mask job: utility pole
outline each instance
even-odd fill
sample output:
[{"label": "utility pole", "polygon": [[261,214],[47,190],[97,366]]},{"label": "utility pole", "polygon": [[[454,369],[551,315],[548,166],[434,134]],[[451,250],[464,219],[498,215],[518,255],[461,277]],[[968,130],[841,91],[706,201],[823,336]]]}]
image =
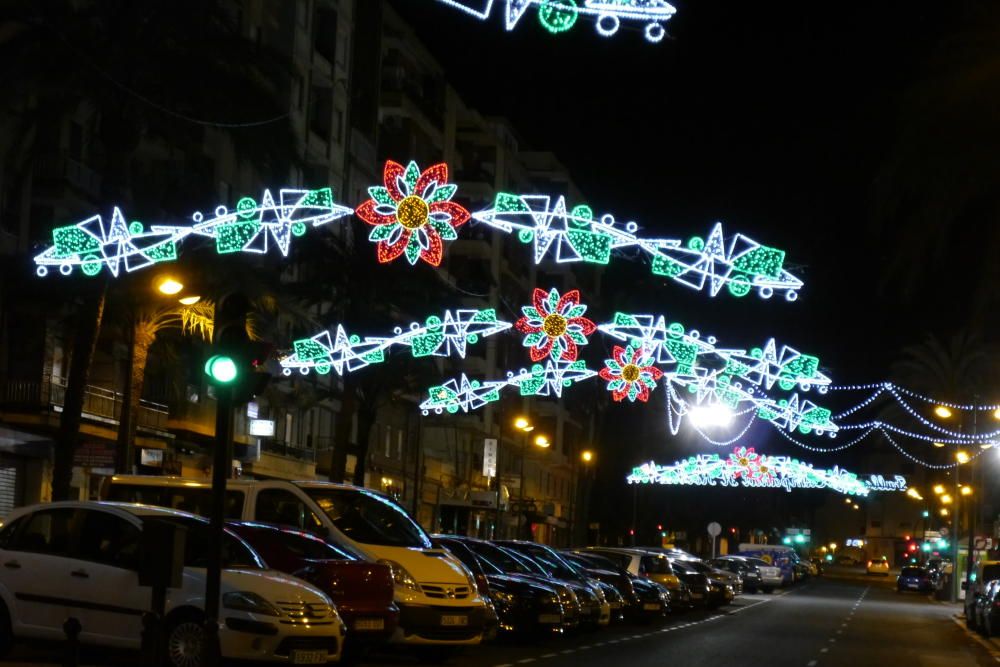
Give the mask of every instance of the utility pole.
[{"label": "utility pole", "polygon": [[218,655],[219,611],[222,563],[221,559],[225,509],[226,482],[230,475],[232,464],[233,404],[233,388],[229,385],[220,385],[215,388],[217,400],[216,431],[213,456],[212,479],[212,494],[206,580],[205,615],[205,665],[214,665]]}]

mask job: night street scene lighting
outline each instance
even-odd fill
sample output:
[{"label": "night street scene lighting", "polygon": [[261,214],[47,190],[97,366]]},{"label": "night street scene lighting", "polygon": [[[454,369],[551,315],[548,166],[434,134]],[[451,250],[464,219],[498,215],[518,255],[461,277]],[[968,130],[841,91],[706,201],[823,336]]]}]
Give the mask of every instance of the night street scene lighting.
[{"label": "night street scene lighting", "polygon": [[1000,625],[1000,223],[1000,2],[906,3],[796,4],[610,0],[226,0],[10,2],[0,30],[4,90],[0,105],[0,664],[195,667],[240,664],[487,667],[698,664],[888,667],[933,664],[972,667],[993,662]]}]

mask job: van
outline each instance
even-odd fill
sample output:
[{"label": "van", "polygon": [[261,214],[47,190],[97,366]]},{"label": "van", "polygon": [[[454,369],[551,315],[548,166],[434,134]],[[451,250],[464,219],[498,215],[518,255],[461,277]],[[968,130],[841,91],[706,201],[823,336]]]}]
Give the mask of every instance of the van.
[{"label": "van", "polygon": [[979,629],[975,609],[976,603],[983,594],[987,585],[991,581],[1000,579],[1000,561],[992,560],[980,560],[975,563],[973,571],[969,574],[968,584],[964,579],[961,583],[961,588],[965,592],[964,609],[967,626],[971,629]]},{"label": "van", "polygon": [[[225,501],[226,518],[290,526],[354,548],[370,558],[390,566],[395,584],[395,601],[400,610],[399,626],[391,638],[391,642],[419,645],[454,646],[478,644],[482,639],[487,620],[486,603],[480,594],[473,576],[463,564],[446,550],[433,547],[430,537],[408,513],[393,500],[378,492],[349,485],[317,481],[247,480],[228,480]],[[180,509],[205,516],[209,514],[212,494],[210,483],[169,476],[115,475],[101,492],[107,499]]]}]

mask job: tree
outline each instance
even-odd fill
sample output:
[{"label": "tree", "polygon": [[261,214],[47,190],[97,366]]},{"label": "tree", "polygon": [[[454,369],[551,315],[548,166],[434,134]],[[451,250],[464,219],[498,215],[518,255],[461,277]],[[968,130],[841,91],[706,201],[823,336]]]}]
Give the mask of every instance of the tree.
[{"label": "tree", "polygon": [[[0,15],[0,76],[8,89],[0,108],[11,142],[1,147],[4,167],[0,189],[16,193],[9,203],[12,212],[25,207],[35,163],[55,144],[68,117],[79,112],[95,119],[97,146],[91,147],[91,167],[101,175],[100,195],[93,206],[106,215],[111,204],[130,205],[147,212],[170,211],[186,214],[191,201],[204,201],[215,195],[206,177],[205,138],[210,131],[228,135],[238,155],[253,161],[261,172],[285,174],[298,153],[286,110],[274,86],[290,79],[286,60],[242,36],[237,16],[227,13],[221,3],[186,0],[166,4],[129,2],[124,0],[74,2],[67,0],[40,3],[22,0],[6,3]],[[104,276],[84,296],[78,314],[65,401],[56,441],[52,497],[67,498],[85,387],[103,317],[108,281]],[[133,179],[140,145],[160,141],[172,156],[184,156],[187,167],[149,179]],[[34,230],[40,237],[49,230]]]},{"label": "tree", "polygon": [[125,340],[128,347],[127,372],[117,435],[117,472],[128,473],[132,471],[134,441],[150,348],[160,332],[169,329],[179,329],[182,333],[196,336],[209,342],[212,338],[214,311],[214,305],[208,301],[200,301],[191,305],[150,307],[146,304],[134,307],[126,318],[126,332]]}]

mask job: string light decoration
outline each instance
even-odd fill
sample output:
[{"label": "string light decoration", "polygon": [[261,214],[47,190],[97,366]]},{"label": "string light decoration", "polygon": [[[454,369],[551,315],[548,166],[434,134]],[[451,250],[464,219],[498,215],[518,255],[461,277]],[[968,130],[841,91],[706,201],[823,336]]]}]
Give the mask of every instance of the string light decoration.
[{"label": "string light decoration", "polygon": [[663,377],[663,372],[653,364],[653,356],[642,344],[634,346],[630,345],[625,347],[613,346],[612,358],[605,361],[605,367],[599,372],[599,376],[608,382],[607,389],[612,392],[613,401],[620,402],[627,398],[631,402],[639,401],[647,402],[651,391],[655,389],[659,380]]},{"label": "string light decoration", "polygon": [[116,278],[123,266],[128,273],[162,262],[175,260],[177,256],[177,243],[190,233],[189,228],[160,225],[151,225],[148,230],[140,221],[127,222],[120,208],[114,207],[110,222],[106,225],[101,215],[95,215],[75,224],[56,228],[52,230],[53,245],[34,257],[38,277],[46,277],[51,267],[58,267],[60,275],[69,276],[76,266],[85,276],[95,276],[105,267]]},{"label": "string light decoration", "polygon": [[597,329],[595,323],[583,316],[586,312],[587,306],[580,303],[580,294],[578,290],[571,290],[562,295],[554,288],[547,293],[543,290],[535,288],[533,292],[531,305],[522,307],[523,316],[515,323],[516,329],[525,334],[523,345],[529,348],[530,359],[536,362],[550,357],[564,361],[576,361],[579,352],[578,345],[587,345],[587,337]]},{"label": "string light decoration", "polygon": [[789,492],[793,489],[829,489],[850,496],[867,496],[871,491],[868,484],[856,474],[836,466],[829,469],[820,469],[792,457],[782,456],[770,456],[756,452],[753,447],[737,447],[727,457],[721,457],[717,454],[703,454],[690,457],[667,466],[650,462],[635,468],[627,478],[629,484],[687,485],[756,488],[779,488]]},{"label": "string light decoration", "polygon": [[310,225],[316,227],[350,215],[354,210],[335,203],[330,187],[315,190],[281,189],[277,204],[269,190],[265,190],[260,203],[250,197],[241,198],[232,212],[222,205],[216,207],[213,217],[207,218],[201,211],[191,215],[194,225],[191,231],[196,234],[212,238],[216,241],[216,251],[220,254],[243,252],[267,254],[271,239],[283,256],[287,256],[292,238],[304,235]]},{"label": "string light decoration", "polygon": [[597,375],[595,371],[589,369],[583,361],[558,361],[548,360],[545,365],[535,364],[529,369],[520,369],[518,373],[508,372],[506,380],[482,381],[470,380],[464,374],[457,380],[449,380],[441,385],[432,387],[428,391],[428,398],[419,405],[423,414],[448,412],[453,413],[474,411],[489,403],[499,400],[504,389],[510,387],[517,387],[521,396],[561,396],[564,388]]},{"label": "string light decoration", "polygon": [[333,336],[326,330],[310,338],[294,341],[292,352],[279,360],[284,375],[289,376],[295,370],[304,375],[312,370],[325,375],[333,371],[341,375],[384,361],[389,350],[395,346],[408,347],[413,357],[442,356],[456,355],[464,359],[468,344],[476,344],[480,339],[510,329],[512,324],[497,319],[494,309],[445,311],[443,317],[431,316],[423,323],[412,322],[408,328],[395,327],[393,337],[371,337],[349,336],[341,325],[337,326]]},{"label": "string light decoration", "polygon": [[594,19],[596,32],[603,37],[609,37],[617,33],[623,20],[634,21],[642,25],[645,38],[652,43],[659,43],[665,36],[664,23],[676,13],[676,9],[664,0],[497,0],[437,0],[443,3],[484,21],[490,17],[494,4],[505,3],[504,21],[506,30],[512,32],[531,7],[537,8],[539,23],[550,33],[559,34],[570,30],[577,22],[579,16],[587,16]]},{"label": "string light decoration", "polygon": [[676,239],[649,239],[638,236],[638,225],[633,221],[617,227],[613,214],[606,214],[597,219],[589,206],[579,205],[568,211],[564,197],[552,198],[547,195],[525,195],[498,193],[491,208],[472,214],[475,221],[507,233],[516,233],[522,242],[533,244],[535,264],[539,264],[549,253],[557,263],[584,262],[608,265],[614,251],[637,250],[649,257],[653,273],[714,297],[724,289],[734,297],[743,297],[755,290],[760,297],[769,298],[776,293],[783,293],[788,301],[794,301],[804,283],[783,268],[785,251],[765,246],[739,233],[726,237],[720,222],[714,225],[706,239],[694,237],[685,244]]},{"label": "string light decoration", "polygon": [[443,256],[443,242],[457,239],[457,229],[469,220],[470,214],[465,208],[451,200],[457,189],[456,185],[448,183],[448,169],[445,163],[436,164],[421,172],[416,163],[411,161],[405,168],[392,160],[386,162],[383,172],[384,186],[372,186],[368,191],[371,198],[356,209],[356,215],[373,227],[368,239],[377,243],[377,255],[379,263],[388,263],[403,255],[412,266],[420,259],[432,266],[439,266]]}]

